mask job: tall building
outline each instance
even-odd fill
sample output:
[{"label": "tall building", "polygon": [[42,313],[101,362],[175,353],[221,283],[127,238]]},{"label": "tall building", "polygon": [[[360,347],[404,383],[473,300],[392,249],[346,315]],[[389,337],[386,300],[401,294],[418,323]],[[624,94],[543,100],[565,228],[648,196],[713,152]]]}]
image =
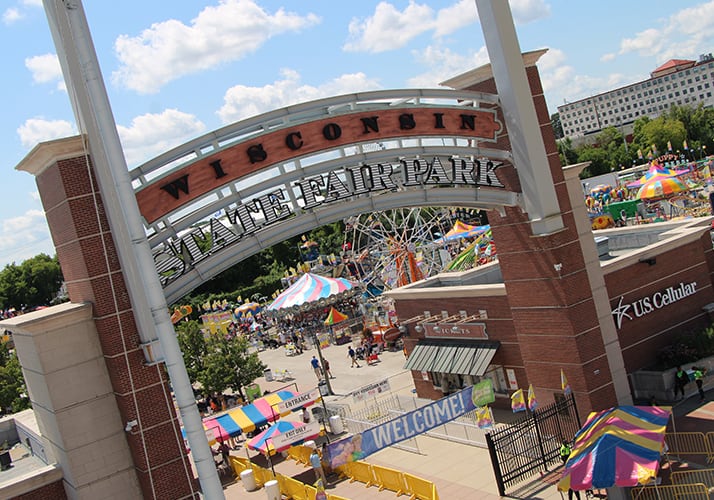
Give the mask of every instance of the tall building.
[{"label": "tall building", "polygon": [[714,105],[712,94],[714,87],[714,59],[711,53],[700,56],[699,61],[674,59],[668,61],[653,71],[649,79],[557,107],[565,136],[574,139],[591,134],[595,134],[610,126],[621,128],[631,127],[635,120],[644,116],[655,118],[669,109],[672,105],[687,105],[696,106],[702,103],[707,107]]}]

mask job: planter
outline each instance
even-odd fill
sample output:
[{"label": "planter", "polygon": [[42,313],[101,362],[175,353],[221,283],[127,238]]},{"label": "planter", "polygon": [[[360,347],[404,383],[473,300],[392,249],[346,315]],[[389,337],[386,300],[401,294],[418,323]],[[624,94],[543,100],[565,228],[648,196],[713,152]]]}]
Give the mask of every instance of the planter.
[{"label": "planter", "polygon": [[[672,368],[664,371],[657,371],[639,370],[629,374],[630,383],[632,390],[633,401],[638,401],[649,402],[653,397],[659,403],[670,403],[674,401],[674,379],[676,368]],[[705,390],[709,383],[710,377],[714,368],[714,355],[692,363],[688,363],[682,366],[688,372],[692,366],[706,367],[707,372],[704,381]],[[696,383],[690,382],[685,388],[685,398],[697,393]]]}]

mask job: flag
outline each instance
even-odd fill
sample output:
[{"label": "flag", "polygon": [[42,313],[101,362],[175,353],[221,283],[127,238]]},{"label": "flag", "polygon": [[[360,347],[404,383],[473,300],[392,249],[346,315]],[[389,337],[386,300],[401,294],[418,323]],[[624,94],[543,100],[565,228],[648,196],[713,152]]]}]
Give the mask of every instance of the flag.
[{"label": "flag", "polygon": [[638,152],[638,157],[639,159],[643,159],[643,154],[641,149],[638,149],[637,154]]},{"label": "flag", "polygon": [[493,427],[493,416],[490,407],[486,406],[481,407],[476,407],[476,424],[479,429],[485,429]]},{"label": "flag", "polygon": [[567,379],[565,375],[563,370],[561,368],[561,387],[566,396],[570,394],[572,391]]},{"label": "flag", "polygon": [[672,152],[672,148],[671,141],[668,141],[667,145],[668,151]]},{"label": "flag", "polygon": [[532,384],[530,384],[528,390],[527,402],[528,408],[529,410],[533,411],[537,408],[538,404],[534,391]]},{"label": "flag", "polygon": [[518,389],[518,390],[514,392],[511,396],[511,403],[512,409],[514,413],[516,412],[525,411],[526,407],[523,391],[522,389]]},{"label": "flag", "polygon": [[688,145],[686,139],[683,142],[683,149],[688,150]]},{"label": "flag", "polygon": [[652,150],[654,155],[656,156],[658,153],[658,151],[656,146],[653,142],[652,146]]}]

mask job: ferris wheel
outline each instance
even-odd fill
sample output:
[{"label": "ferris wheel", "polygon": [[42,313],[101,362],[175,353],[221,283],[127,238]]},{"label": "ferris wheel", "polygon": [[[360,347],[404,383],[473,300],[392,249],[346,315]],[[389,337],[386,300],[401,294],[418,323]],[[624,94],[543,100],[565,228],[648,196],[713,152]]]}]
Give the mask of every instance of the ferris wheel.
[{"label": "ferris wheel", "polygon": [[441,207],[429,207],[425,208],[402,208],[353,216],[345,219],[345,242],[343,246],[343,255],[351,274],[366,284],[368,290],[375,294],[435,275],[442,270],[449,260],[448,254],[438,240],[451,226],[452,221],[450,209]]}]

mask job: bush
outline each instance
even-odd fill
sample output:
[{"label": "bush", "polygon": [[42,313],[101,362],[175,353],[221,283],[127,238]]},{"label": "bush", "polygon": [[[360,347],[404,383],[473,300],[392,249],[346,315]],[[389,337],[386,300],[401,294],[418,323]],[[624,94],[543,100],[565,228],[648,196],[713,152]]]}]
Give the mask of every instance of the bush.
[{"label": "bush", "polygon": [[714,355],[714,326],[710,326],[702,330],[682,334],[674,343],[659,350],[657,356],[658,368],[663,370],[687,364],[709,356]]}]

